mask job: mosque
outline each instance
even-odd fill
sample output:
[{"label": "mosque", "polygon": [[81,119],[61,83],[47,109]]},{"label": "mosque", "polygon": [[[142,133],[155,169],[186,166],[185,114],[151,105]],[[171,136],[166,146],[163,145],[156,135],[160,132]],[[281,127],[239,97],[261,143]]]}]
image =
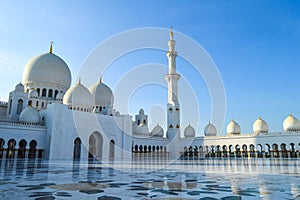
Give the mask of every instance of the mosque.
[{"label": "mosque", "polygon": [[[142,108],[135,116],[120,114],[114,107],[114,98],[112,90],[100,80],[88,88],[81,83],[80,78],[75,85],[71,86],[71,75],[69,67],[63,59],[53,53],[51,43],[49,52],[38,55],[30,60],[26,65],[23,72],[22,79],[9,94],[8,102],[0,102],[0,159],[65,159],[85,161],[91,159],[95,159],[103,161],[120,160],[159,159],[163,160],[176,158],[183,159],[193,159],[209,157],[274,157],[295,158],[300,157],[299,151],[300,147],[300,121],[290,114],[283,122],[283,131],[279,132],[269,133],[268,123],[259,117],[253,124],[253,133],[247,134],[241,134],[241,129],[238,123],[233,120],[227,125],[227,136],[221,136],[210,121],[204,129],[204,136],[196,137],[196,130],[190,125],[181,129],[178,84],[180,77],[176,70],[176,59],[175,42],[171,29],[167,54],[169,71],[165,76],[168,87],[168,101],[166,106],[167,118],[167,131],[157,124],[151,131],[148,127],[148,117]],[[183,137],[180,136],[180,131],[184,131]]]}]

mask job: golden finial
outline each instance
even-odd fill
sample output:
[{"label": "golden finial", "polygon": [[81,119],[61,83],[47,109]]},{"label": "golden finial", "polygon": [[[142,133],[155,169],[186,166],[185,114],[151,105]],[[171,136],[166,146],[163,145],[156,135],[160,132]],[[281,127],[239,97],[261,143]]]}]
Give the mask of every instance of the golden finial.
[{"label": "golden finial", "polygon": [[53,45],[53,41],[51,41],[50,44],[50,53],[52,53]]},{"label": "golden finial", "polygon": [[170,40],[173,40],[173,36],[174,34],[172,29],[172,25],[171,24],[170,30],[169,37],[170,35]]},{"label": "golden finial", "polygon": [[77,84],[80,85],[81,85],[81,78],[79,77]]},{"label": "golden finial", "polygon": [[102,83],[102,76],[100,76],[99,81],[99,83]]},{"label": "golden finial", "polygon": [[258,116],[258,119],[261,120],[261,118],[262,117]]}]

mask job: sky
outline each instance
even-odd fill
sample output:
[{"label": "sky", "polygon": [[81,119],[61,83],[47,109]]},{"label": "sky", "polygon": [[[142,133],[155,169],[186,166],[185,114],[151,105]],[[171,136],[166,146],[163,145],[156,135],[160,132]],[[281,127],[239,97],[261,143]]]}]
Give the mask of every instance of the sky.
[{"label": "sky", "polygon": [[[77,1],[53,1],[45,2],[35,1],[24,1],[2,2],[0,8],[0,101],[7,101],[8,93],[13,90],[14,86],[21,81],[23,69],[28,61],[35,56],[48,51],[50,42],[54,42],[53,52],[66,61],[72,73],[72,84],[76,83],[82,65],[91,52],[101,43],[115,35],[128,30],[147,27],[169,28],[172,24],[175,33],[174,37],[176,41],[176,32],[184,34],[191,38],[203,47],[210,56],[216,65],[222,78],[226,94],[226,112],[224,128],[217,131],[223,135],[226,131],[226,124],[233,119],[240,124],[242,133],[252,133],[252,123],[260,116],[268,123],[270,132],[282,131],[282,121],[291,113],[300,119],[300,97],[299,86],[300,64],[300,1],[279,1],[275,0],[265,1],[256,0],[252,1],[167,1]],[[203,135],[203,128],[211,118],[211,97],[203,77],[195,75],[189,63],[181,57],[178,51],[177,68],[182,77],[179,83],[179,96],[182,106],[182,128],[190,123],[197,128],[197,135]],[[158,123],[164,125],[167,94],[165,86],[152,84],[143,86],[132,92],[132,96],[128,101],[128,110],[121,110],[121,113],[135,115],[142,106],[150,118],[151,127]],[[140,51],[136,51],[122,56],[111,64],[108,71],[103,76],[103,82],[111,87],[114,92],[119,79],[138,66],[149,63],[157,63],[167,66],[166,52],[159,50],[147,49]],[[200,113],[194,112],[195,108],[189,107],[189,101],[184,94],[187,87],[192,88],[195,92]],[[81,81],[89,87],[87,79]],[[120,102],[114,102],[117,110]],[[168,36],[166,34],[166,51]],[[158,73],[157,76],[165,76]]]}]

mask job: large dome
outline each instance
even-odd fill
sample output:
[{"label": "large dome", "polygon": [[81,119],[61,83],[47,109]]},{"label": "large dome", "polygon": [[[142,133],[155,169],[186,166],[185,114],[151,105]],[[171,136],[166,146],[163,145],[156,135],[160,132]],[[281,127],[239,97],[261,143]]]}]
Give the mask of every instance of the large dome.
[{"label": "large dome", "polygon": [[256,134],[264,133],[268,133],[269,130],[268,125],[264,120],[259,117],[258,118],[253,124],[253,132]]},{"label": "large dome", "polygon": [[102,84],[101,78],[100,80],[89,88],[91,95],[92,93],[93,102],[94,100],[94,105],[113,105],[113,101],[114,99],[113,94],[111,90],[108,86],[103,83]]},{"label": "large dome", "polygon": [[63,104],[71,106],[74,108],[87,108],[88,110],[92,109],[93,104],[92,97],[88,89],[80,83],[80,80],[77,84],[68,89],[63,99]]},{"label": "large dome", "polygon": [[184,136],[187,137],[195,137],[195,129],[189,124],[184,130]]},{"label": "large dome", "polygon": [[292,115],[291,114],[284,120],[283,125],[283,127],[284,131],[289,132],[295,132],[300,131],[300,124],[299,120]]},{"label": "large dome", "polygon": [[35,108],[31,107],[28,107],[26,108],[21,112],[19,120],[22,122],[31,123],[35,124],[39,123],[40,116],[38,112]]},{"label": "large dome", "polygon": [[227,134],[230,135],[239,135],[241,131],[239,124],[237,123],[233,120],[227,125]]},{"label": "large dome", "polygon": [[50,84],[48,83],[56,84],[62,86],[66,88],[69,88],[71,83],[71,73],[68,66],[67,65],[61,58],[56,55],[52,53],[44,53],[33,58],[28,62],[23,72],[22,80],[23,84],[38,83],[43,83]]},{"label": "large dome", "polygon": [[216,136],[217,134],[217,130],[215,126],[209,122],[206,126],[204,130],[204,135],[207,136]]}]

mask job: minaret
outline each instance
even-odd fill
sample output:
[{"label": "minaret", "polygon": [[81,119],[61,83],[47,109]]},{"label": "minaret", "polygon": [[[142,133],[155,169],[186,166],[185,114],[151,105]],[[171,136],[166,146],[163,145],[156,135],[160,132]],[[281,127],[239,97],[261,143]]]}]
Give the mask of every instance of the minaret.
[{"label": "minaret", "polygon": [[176,42],[172,39],[174,34],[171,27],[169,35],[170,39],[168,43],[169,51],[167,52],[168,62],[168,69],[169,67],[168,73],[165,77],[168,84],[168,94],[167,115],[167,121],[168,125],[167,136],[168,138],[172,139],[177,135],[179,138],[180,130],[180,107],[178,99],[178,81],[180,77],[180,76],[176,71],[176,61],[177,53],[175,50],[175,46]]}]

